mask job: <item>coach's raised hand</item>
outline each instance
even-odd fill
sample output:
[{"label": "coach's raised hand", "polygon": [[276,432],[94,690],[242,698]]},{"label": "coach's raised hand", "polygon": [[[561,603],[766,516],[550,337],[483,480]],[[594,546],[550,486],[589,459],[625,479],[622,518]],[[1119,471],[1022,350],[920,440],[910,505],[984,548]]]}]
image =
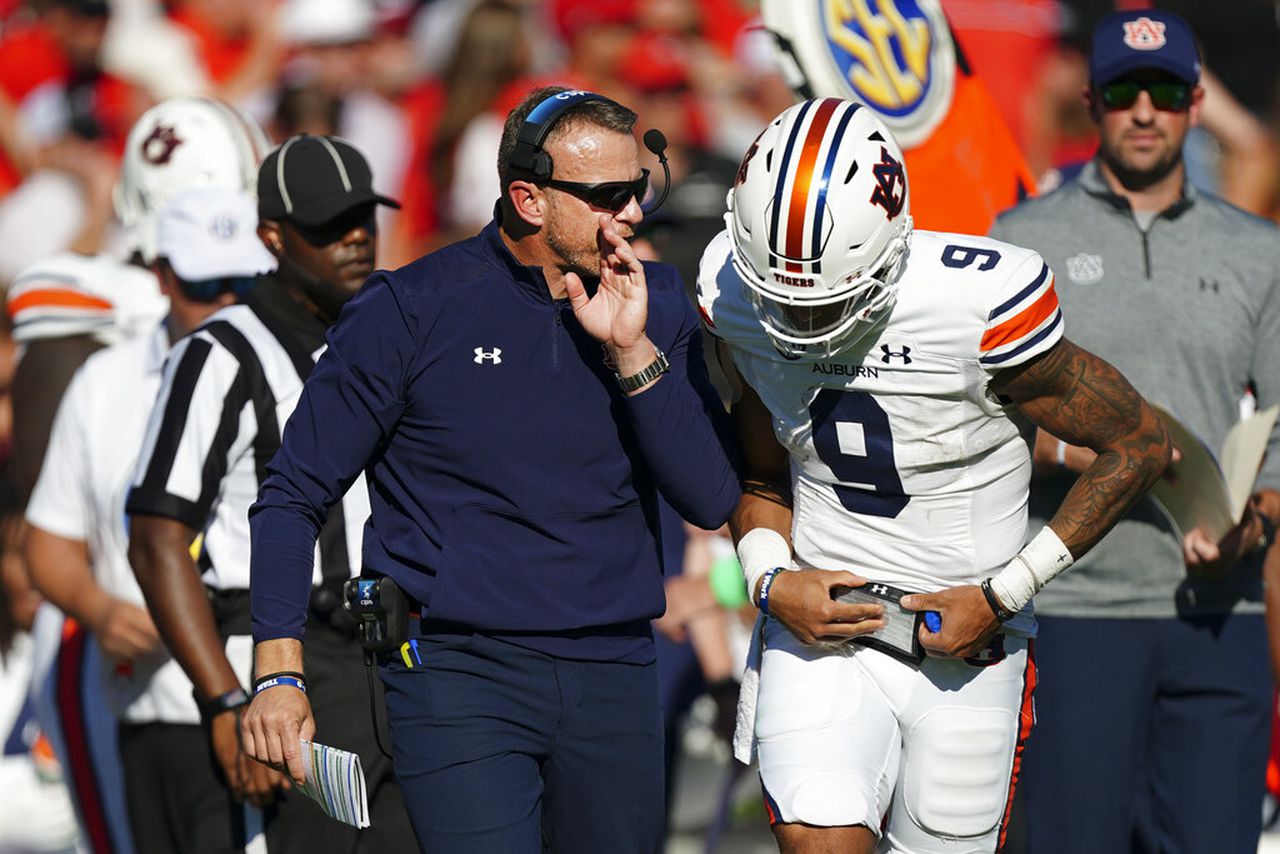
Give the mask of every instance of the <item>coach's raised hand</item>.
[{"label": "coach's raised hand", "polygon": [[600,255],[600,282],[595,294],[589,297],[582,279],[577,273],[567,272],[564,279],[567,296],[579,322],[588,333],[608,348],[618,374],[625,377],[638,373],[654,361],[656,350],[645,334],[648,310],[648,291],[643,265],[619,229],[614,216],[600,213],[598,240]]}]

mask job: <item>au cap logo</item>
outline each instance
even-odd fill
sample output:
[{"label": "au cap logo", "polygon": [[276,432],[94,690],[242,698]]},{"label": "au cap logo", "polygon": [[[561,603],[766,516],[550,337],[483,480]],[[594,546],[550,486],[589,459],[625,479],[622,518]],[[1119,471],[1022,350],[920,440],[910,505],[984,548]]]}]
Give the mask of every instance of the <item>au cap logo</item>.
[{"label": "au cap logo", "polygon": [[1132,21],[1123,22],[1124,34],[1123,42],[1129,47],[1136,50],[1155,50],[1164,47],[1167,42],[1165,35],[1166,23],[1143,16]]}]

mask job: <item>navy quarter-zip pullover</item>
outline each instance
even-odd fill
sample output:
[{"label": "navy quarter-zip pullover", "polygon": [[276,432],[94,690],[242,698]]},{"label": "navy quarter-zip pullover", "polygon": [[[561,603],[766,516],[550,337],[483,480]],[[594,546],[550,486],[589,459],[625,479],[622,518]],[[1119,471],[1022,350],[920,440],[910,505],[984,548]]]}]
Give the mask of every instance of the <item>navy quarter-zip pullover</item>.
[{"label": "navy quarter-zip pullover", "polygon": [[328,508],[366,470],[373,513],[363,535],[365,571],[390,576],[422,606],[424,620],[457,623],[555,655],[582,659],[643,661],[653,659],[649,620],[664,610],[655,492],[657,488],[687,520],[709,529],[724,523],[740,497],[723,411],[706,375],[697,318],[673,267],[646,262],[649,339],[667,354],[672,369],[646,390],[628,399],[618,387],[601,345],[580,327],[566,299],[552,300],[540,268],[520,265],[491,222],[479,235],[430,254],[397,271],[378,271],[344,309],[284,431],[283,442],[251,513],[251,593],[255,641],[302,637],[316,536]]}]

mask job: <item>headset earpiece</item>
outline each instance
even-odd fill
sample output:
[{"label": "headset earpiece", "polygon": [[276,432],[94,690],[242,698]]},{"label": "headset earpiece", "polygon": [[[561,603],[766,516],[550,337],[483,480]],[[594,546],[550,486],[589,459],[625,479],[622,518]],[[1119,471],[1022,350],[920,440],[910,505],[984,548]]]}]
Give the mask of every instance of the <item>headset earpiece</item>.
[{"label": "headset earpiece", "polygon": [[606,102],[611,100],[596,93],[579,90],[567,90],[550,96],[537,104],[526,118],[517,135],[516,144],[511,156],[510,167],[533,177],[535,181],[549,180],[552,176],[554,164],[552,158],[543,148],[546,138],[564,113],[585,102],[596,101]]}]

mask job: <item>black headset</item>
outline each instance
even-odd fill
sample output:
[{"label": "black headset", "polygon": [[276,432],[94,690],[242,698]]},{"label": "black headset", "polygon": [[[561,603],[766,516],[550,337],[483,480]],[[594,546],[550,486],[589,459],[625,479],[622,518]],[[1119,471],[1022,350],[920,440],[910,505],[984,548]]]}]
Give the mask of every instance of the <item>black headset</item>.
[{"label": "black headset", "polygon": [[[532,176],[535,182],[550,180],[553,172],[553,158],[542,148],[546,138],[564,114],[581,104],[595,101],[614,104],[611,99],[599,94],[582,90],[568,90],[548,96],[534,107],[521,125],[510,160],[510,167]],[[664,203],[670,189],[671,177],[666,154],[667,140],[660,130],[650,129],[644,133],[644,145],[657,156],[664,171],[664,188],[656,203],[644,209],[645,214],[653,213]]]}]

